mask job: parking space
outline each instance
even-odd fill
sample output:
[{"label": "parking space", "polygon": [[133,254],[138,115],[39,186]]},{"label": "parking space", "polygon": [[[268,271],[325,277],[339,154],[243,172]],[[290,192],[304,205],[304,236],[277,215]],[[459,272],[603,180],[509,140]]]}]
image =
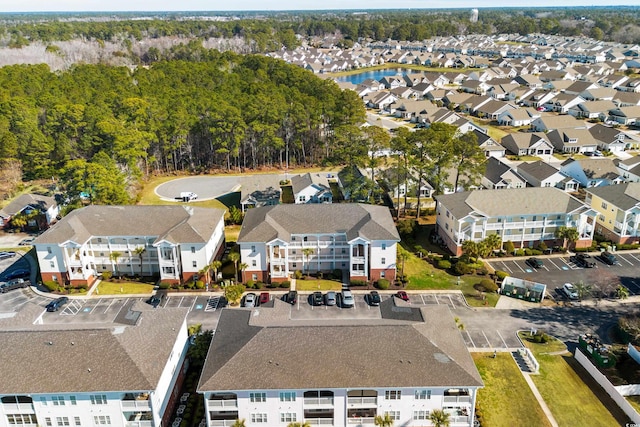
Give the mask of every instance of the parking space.
[{"label": "parking space", "polygon": [[513,332],[496,330],[494,329],[466,329],[462,331],[462,336],[468,348],[473,349],[490,349],[513,348],[518,348],[523,346]]},{"label": "parking space", "polygon": [[296,320],[317,319],[377,319],[381,318],[380,310],[376,307],[371,306],[364,300],[364,295],[360,294],[354,295],[354,306],[350,308],[342,308],[339,303],[333,306],[319,305],[321,306],[314,306],[310,304],[311,295],[307,294],[300,294],[297,303],[291,307],[291,318]]}]

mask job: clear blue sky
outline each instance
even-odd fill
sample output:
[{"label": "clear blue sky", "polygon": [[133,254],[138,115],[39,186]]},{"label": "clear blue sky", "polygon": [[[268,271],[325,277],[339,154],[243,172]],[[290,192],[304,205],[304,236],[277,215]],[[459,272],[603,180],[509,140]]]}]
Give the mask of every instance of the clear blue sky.
[{"label": "clear blue sky", "polygon": [[[79,11],[194,11],[291,10],[337,9],[442,8],[471,8],[517,6],[523,6],[523,0],[486,0],[482,1],[460,0],[445,1],[427,0],[322,0],[244,0],[229,1],[195,0],[178,1],[173,0],[31,0],[0,0],[0,12]],[[581,6],[638,5],[638,0],[537,0],[526,5],[532,7],[563,6]]]}]

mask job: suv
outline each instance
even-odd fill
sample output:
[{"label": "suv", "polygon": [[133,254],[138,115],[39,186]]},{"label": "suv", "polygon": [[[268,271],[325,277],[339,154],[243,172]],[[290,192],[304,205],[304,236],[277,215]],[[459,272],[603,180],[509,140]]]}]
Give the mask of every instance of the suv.
[{"label": "suv", "polygon": [[530,258],[525,262],[530,266],[536,269],[542,268],[544,264],[543,261],[537,258],[533,257]]},{"label": "suv", "polygon": [[17,289],[20,288],[26,288],[28,284],[24,279],[16,279],[11,281],[10,281],[1,285],[0,286],[0,291],[1,293],[5,293],[11,290]]},{"label": "suv", "polygon": [[4,252],[0,252],[0,260],[16,257],[16,252],[10,251],[12,252],[6,252],[2,251]]},{"label": "suv", "polygon": [[371,291],[368,296],[368,301],[369,305],[374,306],[379,306],[381,301],[380,294],[376,291]]},{"label": "suv", "polygon": [[563,293],[570,299],[574,300],[578,299],[578,294],[575,290],[575,289],[571,283],[565,283],[562,288]]},{"label": "suv", "polygon": [[577,253],[573,258],[573,260],[578,266],[586,268],[591,268],[595,267],[595,262],[591,261],[591,256],[587,254],[581,253]]},{"label": "suv", "polygon": [[10,280],[20,278],[28,278],[30,275],[30,271],[25,269],[17,269],[6,274],[5,278],[6,280]]},{"label": "suv", "polygon": [[600,258],[605,264],[610,265],[614,265],[618,264],[618,260],[617,259],[614,255],[606,251],[601,253]]},{"label": "suv", "polygon": [[289,291],[284,297],[284,301],[289,303],[290,304],[295,305],[297,302],[297,291],[293,290],[291,291]]},{"label": "suv", "polygon": [[314,291],[312,295],[312,301],[311,301],[313,306],[318,306],[323,305],[324,301],[324,298],[322,292],[318,291]]},{"label": "suv", "polygon": [[68,298],[66,297],[61,297],[51,302],[46,306],[46,310],[49,312],[56,312],[68,302]]},{"label": "suv", "polygon": [[148,304],[154,307],[156,309],[161,302],[161,300],[159,297],[155,296],[151,296],[146,302]]},{"label": "suv", "polygon": [[247,293],[244,299],[244,307],[255,307],[256,305],[256,303],[257,297],[255,293]]}]

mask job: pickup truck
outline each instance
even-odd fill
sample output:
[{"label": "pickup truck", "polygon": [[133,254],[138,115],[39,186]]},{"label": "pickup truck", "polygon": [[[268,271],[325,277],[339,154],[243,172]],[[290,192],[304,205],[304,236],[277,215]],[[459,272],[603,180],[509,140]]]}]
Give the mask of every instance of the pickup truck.
[{"label": "pickup truck", "polygon": [[572,257],[572,261],[577,265],[580,267],[587,268],[591,268],[595,267],[596,263],[593,261],[590,255],[583,253],[579,253]]},{"label": "pickup truck", "polygon": [[31,284],[29,280],[25,280],[21,278],[11,280],[5,283],[1,283],[0,286],[0,293],[5,293],[12,290],[20,288],[25,288]]}]

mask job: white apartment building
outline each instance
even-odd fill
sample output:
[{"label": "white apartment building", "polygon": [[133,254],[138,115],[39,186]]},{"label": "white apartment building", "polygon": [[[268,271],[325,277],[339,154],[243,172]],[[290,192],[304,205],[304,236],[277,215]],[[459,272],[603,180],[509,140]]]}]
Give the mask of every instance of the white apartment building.
[{"label": "white apartment building", "polygon": [[[224,310],[207,357],[197,391],[203,394],[208,427],[229,427],[238,419],[244,419],[247,427],[285,427],[291,422],[308,422],[311,426],[342,427],[374,427],[374,416],[389,414],[398,426],[429,426],[429,413],[435,409],[442,409],[450,414],[450,427],[473,426],[477,390],[483,386],[481,378],[447,307],[402,308],[411,312],[413,323],[386,318],[360,324],[351,320],[327,325],[320,322],[297,324],[289,319],[290,305],[276,299],[273,307],[248,310]],[[381,304],[405,304],[392,297]]]},{"label": "white apartment building", "polygon": [[76,426],[151,427],[167,425],[175,399],[173,391],[184,375],[184,363],[188,342],[185,309],[171,309],[155,310],[149,306],[140,309],[135,324],[113,326],[109,329],[91,328],[72,330],[4,330],[0,332],[0,345],[3,350],[3,361],[0,366],[0,427],[57,427]]},{"label": "white apartment building", "polygon": [[363,204],[344,204],[281,205],[256,208],[247,211],[238,240],[242,262],[248,266],[243,272],[245,280],[264,281],[283,281],[288,279],[294,271],[311,272],[330,272],[337,269],[347,273],[351,279],[366,280],[376,280],[383,278],[394,281],[396,273],[396,246],[400,238],[388,208]]},{"label": "white apartment building", "polygon": [[34,243],[43,280],[75,284],[92,283],[101,273],[107,271],[122,275],[159,276],[160,280],[171,283],[188,281],[215,258],[220,257],[224,249],[224,210],[197,208],[186,206],[104,206],[92,205],[73,211],[36,239]]},{"label": "white apartment building", "polygon": [[533,247],[544,241],[549,247],[563,244],[562,239],[556,239],[555,232],[561,226],[576,228],[579,234],[579,240],[575,243],[576,247],[590,247],[593,237],[595,220],[597,213],[581,201],[559,189],[551,187],[527,187],[529,188],[473,191],[436,196],[437,206],[436,229],[439,237],[444,241],[451,252],[457,255],[462,255],[462,242],[466,240],[480,241],[492,234],[500,235],[502,242],[511,241],[515,247]]}]

